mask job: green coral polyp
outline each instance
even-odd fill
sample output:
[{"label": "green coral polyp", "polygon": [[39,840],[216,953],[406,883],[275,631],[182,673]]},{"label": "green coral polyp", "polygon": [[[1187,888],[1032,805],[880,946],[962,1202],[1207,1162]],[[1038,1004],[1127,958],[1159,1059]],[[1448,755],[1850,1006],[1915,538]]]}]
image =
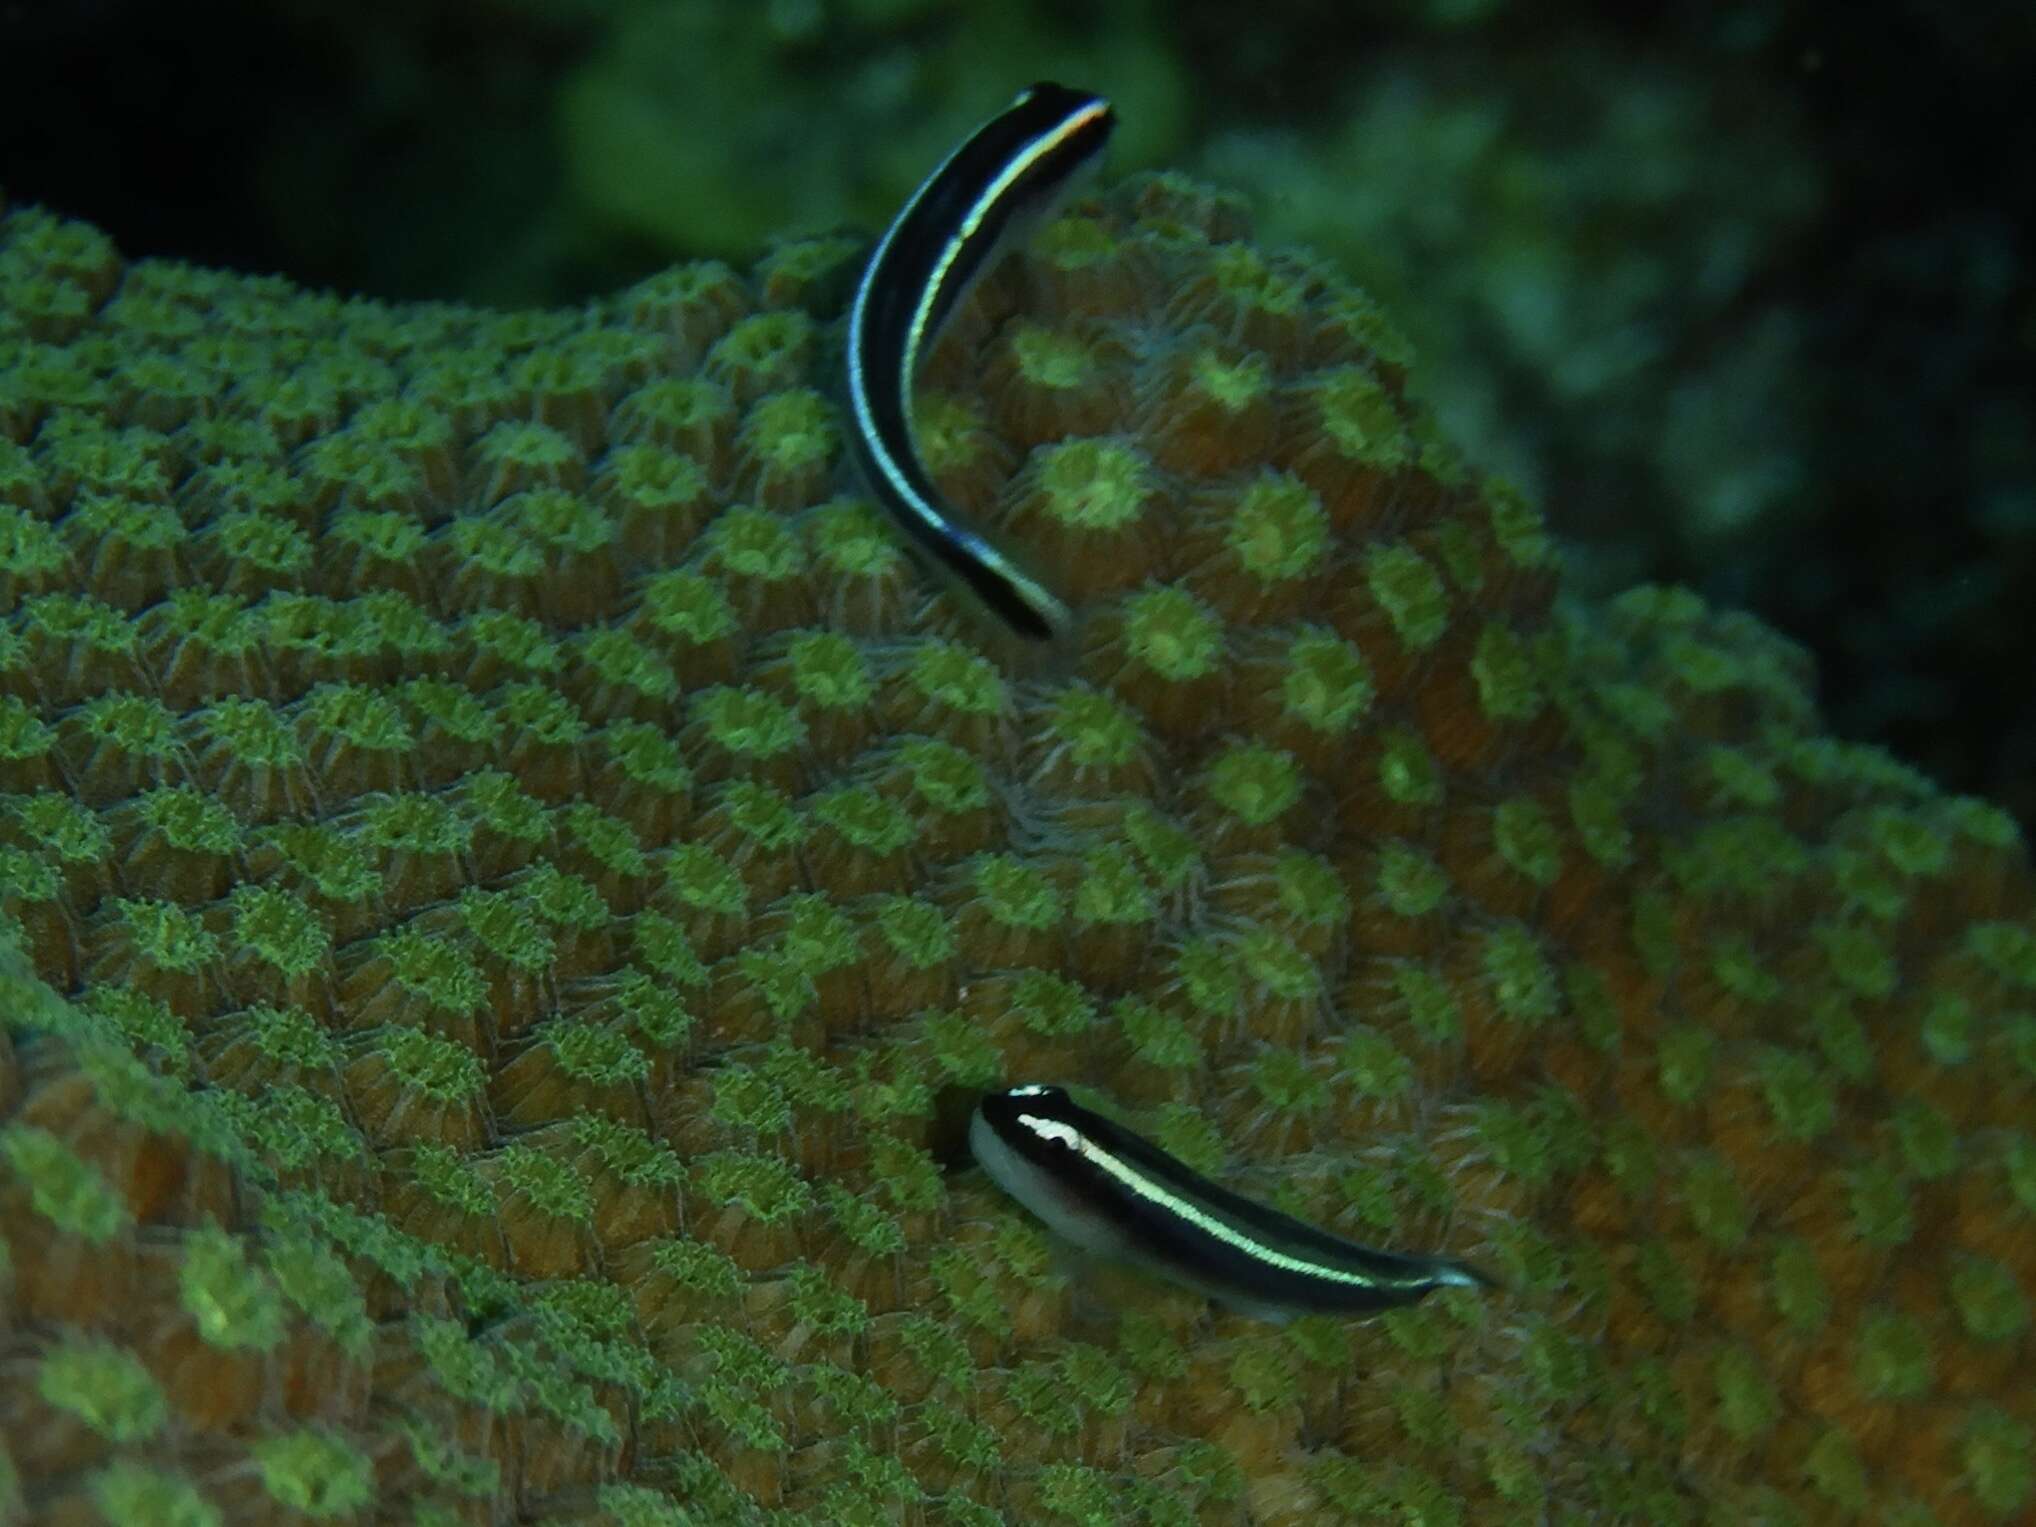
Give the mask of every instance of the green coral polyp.
[{"label": "green coral polyp", "polygon": [[556,1020],[545,1025],[540,1040],[551,1050],[562,1071],[572,1078],[599,1086],[625,1085],[643,1081],[648,1077],[648,1061],[626,1036],[610,1029],[570,1020]]},{"label": "green coral polyp", "polygon": [[1165,680],[1180,682],[1201,678],[1215,672],[1223,656],[1222,624],[1208,607],[1178,587],[1154,587],[1135,594],[1126,603],[1124,613],[1126,644],[1133,658]]},{"label": "green coral polyp", "polygon": [[201,1338],[213,1347],[270,1351],[283,1337],[285,1308],[275,1286],[262,1270],[249,1262],[242,1242],[217,1229],[196,1231],[187,1239],[179,1279],[180,1302],[193,1321]]},{"label": "green coral polyp", "polygon": [[457,946],[438,941],[413,928],[383,937],[378,944],[378,952],[388,962],[395,982],[431,1007],[454,1017],[472,1013],[486,997],[485,983],[469,954]]},{"label": "green coral polyp", "polygon": [[14,1174],[28,1185],[32,1208],[62,1231],[102,1245],[129,1224],[130,1210],[97,1166],[76,1155],[59,1137],[39,1127],[17,1122],[0,1129],[0,1154]]},{"label": "green coral polyp", "polygon": [[1556,1014],[1561,996],[1555,973],[1538,941],[1522,925],[1508,924],[1485,936],[1480,959],[1499,1009],[1511,1020],[1526,1024],[1539,1024]]},{"label": "green coral polyp", "polygon": [[774,698],[760,691],[720,686],[696,696],[695,710],[716,746],[738,757],[762,759],[778,758],[804,745],[807,729],[796,713]]},{"label": "green coral polyp", "polygon": [[475,445],[475,457],[481,465],[493,472],[515,474],[535,481],[550,481],[579,463],[579,452],[567,436],[545,425],[527,421],[505,421],[492,426]]},{"label": "green coral polyp", "polygon": [[420,679],[403,686],[403,697],[420,715],[445,736],[460,742],[487,745],[496,743],[500,736],[500,724],[483,704],[466,689],[443,681]]},{"label": "green coral polyp", "polygon": [[1344,366],[1326,373],[1314,387],[1314,401],[1321,432],[1342,457],[1388,473],[1399,470],[1412,460],[1413,444],[1390,395],[1369,372],[1358,366]]},{"label": "green coral polyp", "polygon": [[1032,1032],[1048,1037],[1067,1037],[1086,1031],[1097,1019],[1095,1002],[1082,987],[1060,976],[1037,970],[1022,972],[1012,984],[1009,1008],[1021,1024]]},{"label": "green coral polyp", "polygon": [[546,921],[563,928],[590,930],[604,927],[612,916],[598,889],[582,877],[561,871],[548,863],[537,867],[521,880],[518,889],[532,911]]},{"label": "green coral polyp", "polygon": [[1143,802],[1134,802],[1125,814],[1122,824],[1125,837],[1135,851],[1154,885],[1165,894],[1177,892],[1197,881],[1204,871],[1204,861],[1195,837],[1186,829]]},{"label": "green coral polyp", "polygon": [[[189,535],[175,511],[170,506],[118,497],[84,493],[68,518],[66,528],[88,533],[91,538],[113,543],[136,553],[166,551],[184,544]],[[229,512],[214,522],[224,540],[239,519],[249,518]],[[286,522],[268,522],[286,532],[295,532]]]},{"label": "green coral polyp", "polygon": [[371,1504],[376,1499],[372,1460],[339,1436],[321,1429],[308,1428],[261,1439],[250,1448],[265,1491],[277,1504],[315,1519],[350,1517]]},{"label": "green coral polyp", "polygon": [[981,761],[954,745],[934,738],[907,738],[897,751],[897,759],[909,775],[912,794],[921,808],[937,816],[956,816],[983,809],[993,802],[989,781]]},{"label": "green coral polyp", "polygon": [[1745,749],[1716,744],[1701,757],[1699,767],[1713,797],[1721,806],[1766,809],[1779,803],[1781,791],[1772,769]]},{"label": "green coral polyp", "polygon": [[1117,531],[1140,520],[1157,491],[1156,477],[1148,457],[1120,440],[1082,438],[1042,448],[1031,463],[1049,517],[1073,529],[1100,533]]},{"label": "green coral polyp", "polygon": [[1783,982],[1765,967],[1749,940],[1741,934],[1724,935],[1713,948],[1710,966],[1711,975],[1725,991],[1749,1003],[1764,1005],[1778,1000],[1783,993]]},{"label": "green coral polyp", "polygon": [[1998,1262],[1969,1256],[1958,1259],[1950,1281],[1951,1298],[1965,1333],[1985,1344],[1999,1344],[2016,1339],[2029,1327],[2029,1303],[2014,1275]]},{"label": "green coral polyp", "polygon": [[1330,1090],[1328,1080],[1310,1067],[1305,1059],[1291,1051],[1267,1050],[1254,1059],[1249,1069],[1250,1086],[1263,1102],[1279,1112],[1305,1115],[1318,1112],[1328,1103]]},{"label": "green coral polyp", "polygon": [[241,947],[288,978],[295,979],[319,968],[325,961],[331,946],[331,933],[313,910],[297,895],[281,888],[241,885],[229,897],[235,913],[234,936]]},{"label": "green coral polyp", "polygon": [[1004,713],[1009,703],[1008,684],[992,663],[982,655],[958,644],[937,641],[925,643],[914,653],[909,673],[912,686],[927,700],[967,716],[993,716]]},{"label": "green coral polyp", "polygon": [[1383,545],[1374,548],[1367,556],[1365,568],[1368,586],[1404,646],[1418,652],[1434,646],[1447,630],[1449,617],[1448,598],[1438,572],[1420,553],[1407,545]]},{"label": "green coral polyp", "polygon": [[1317,962],[1276,931],[1266,928],[1247,928],[1236,941],[1233,952],[1245,981],[1278,1000],[1310,1003],[1322,996],[1322,972]]},{"label": "green coral polyp", "polygon": [[500,703],[502,720],[508,729],[537,743],[559,747],[571,747],[583,741],[592,728],[567,698],[549,687],[535,684],[517,684],[504,689]]},{"label": "green coral polyp", "polygon": [[751,1067],[735,1064],[724,1068],[715,1075],[709,1117],[746,1136],[774,1136],[789,1126],[792,1116],[790,1102],[774,1082]]},{"label": "green coral polyp", "polygon": [[1280,682],[1284,713],[1315,731],[1333,736],[1346,733],[1368,712],[1376,692],[1369,669],[1356,646],[1328,631],[1313,627],[1297,636],[1288,650]]},{"label": "green coral polyp", "polygon": [[837,1184],[826,1184],[822,1191],[827,1209],[846,1238],[863,1253],[873,1257],[896,1255],[905,1249],[906,1243],[903,1228],[895,1216],[868,1198],[850,1193]]},{"label": "green coral polyp", "polygon": [[1556,550],[1541,514],[1514,484],[1504,478],[1490,478],[1483,485],[1481,495],[1495,542],[1509,561],[1523,569],[1538,569],[1552,566],[1557,560]]},{"label": "green coral polyp", "polygon": [[1570,786],[1569,797],[1571,821],[1586,852],[1602,866],[1612,869],[1622,868],[1631,863],[1634,856],[1634,835],[1624,819],[1625,805],[1624,792],[1581,777]]},{"label": "green coral polyp", "polygon": [[1147,740],[1138,715],[1109,696],[1088,688],[1068,688],[1055,700],[1046,722],[1050,733],[1078,770],[1119,768],[1135,759]]},{"label": "green coral polyp", "polygon": [[1243,570],[1264,584],[1293,579],[1315,570],[1324,559],[1329,539],[1328,519],[1315,492],[1294,477],[1267,473],[1253,481],[1228,511],[1227,545]]},{"label": "green coral polyp", "polygon": [[222,555],[251,569],[286,579],[301,575],[312,563],[315,549],[309,537],[296,525],[269,515],[249,512],[234,512],[221,516],[210,529]]},{"label": "green coral polyp", "polygon": [[1822,947],[1832,975],[1846,988],[1863,997],[1882,998],[1894,991],[1899,972],[1892,951],[1877,933],[1860,925],[1825,923],[1810,930],[1814,940]]},{"label": "green coral polyp", "polygon": [[1555,825],[1538,803],[1530,800],[1514,800],[1501,803],[1493,813],[1493,837],[1500,856],[1508,866],[1525,878],[1542,887],[1553,884],[1562,868],[1561,841]]},{"label": "green coral polyp", "polygon": [[789,1307],[799,1321],[821,1336],[855,1336],[866,1330],[870,1320],[868,1308],[863,1301],[833,1286],[820,1269],[809,1265],[795,1270],[788,1280]]},{"label": "green coral polyp", "polygon": [[940,909],[924,901],[902,895],[885,897],[877,906],[876,925],[881,937],[912,968],[922,970],[931,969],[955,957],[958,952],[953,927]]},{"label": "green coral polyp", "polygon": [[813,821],[832,828],[846,843],[876,855],[894,854],[909,846],[918,835],[918,827],[908,812],[868,787],[850,786],[822,793],[808,802],[807,809]]},{"label": "green coral polyp", "polygon": [[740,443],[757,460],[780,472],[823,467],[839,446],[839,430],[829,405],[818,393],[808,389],[797,389],[764,397],[752,409],[741,430]]},{"label": "green coral polyp", "polygon": [[523,898],[507,892],[492,892],[469,886],[461,892],[457,905],[461,921],[482,948],[516,969],[535,972],[549,966],[555,955],[555,941],[547,929],[530,921],[528,904]]},{"label": "green coral polyp", "polygon": [[291,1083],[265,1089],[255,1098],[248,1130],[255,1145],[283,1169],[294,1169],[322,1161],[337,1163],[358,1159],[366,1149],[361,1137],[332,1099]]},{"label": "green coral polyp", "polygon": [[1887,1249],[1899,1248],[1910,1240],[1915,1230],[1915,1214],[1911,1194],[1903,1174],[1884,1161],[1873,1161],[1846,1174],[1852,1233],[1868,1244]]},{"label": "green coral polyp", "polygon": [[1070,391],[1092,385],[1099,376],[1102,362],[1095,346],[1077,336],[1032,322],[1021,322],[1013,327],[1008,343],[1020,377],[1029,384],[1052,391]]},{"label": "green coral polyp", "polygon": [[1316,855],[1291,850],[1280,855],[1274,866],[1274,885],[1281,909],[1304,927],[1329,928],[1342,923],[1350,912],[1350,898],[1341,878],[1333,867]]},{"label": "green coral polyp", "polygon": [[253,1042],[266,1057],[280,1065],[311,1070],[323,1069],[338,1063],[340,1046],[311,1015],[299,1009],[259,1005],[248,1010],[246,1016]]},{"label": "green coral polyp", "polygon": [[1929,1181],[1944,1177],[1956,1168],[1958,1156],[1958,1135],[1952,1123],[1929,1100],[1919,1097],[1906,1097],[1897,1102],[1894,1109],[1893,1128],[1898,1150],[1908,1171],[1920,1180]]},{"label": "green coral polyp", "polygon": [[800,895],[782,905],[788,917],[780,948],[781,957],[800,972],[816,976],[854,963],[860,948],[856,926],[841,908],[822,895]]},{"label": "green coral polyp", "polygon": [[[96,1472],[90,1479],[89,1492],[102,1517],[109,1523],[151,1523],[163,1527],[223,1527],[224,1518],[218,1507],[206,1500],[190,1482],[174,1472],[155,1469],[127,1460],[119,1460]],[[0,1486],[0,1504],[6,1504],[6,1491]]]},{"label": "green coral polyp", "polygon": [[518,1143],[505,1146],[497,1156],[501,1190],[506,1198],[520,1198],[539,1214],[577,1224],[588,1224],[593,1216],[593,1191],[582,1175],[571,1165],[538,1148]]},{"label": "green coral polyp", "polygon": [[709,370],[728,378],[740,396],[756,397],[799,380],[805,368],[804,353],[814,341],[814,320],[801,310],[786,309],[738,319],[711,349],[708,358]]},{"label": "green coral polyp", "polygon": [[25,632],[40,633],[55,641],[72,642],[92,652],[113,655],[131,654],[138,638],[133,623],[125,614],[100,600],[91,597],[55,593],[30,596],[21,602],[22,625]]},{"label": "green coral polyp", "polygon": [[666,1239],[653,1243],[650,1260],[652,1267],[685,1289],[710,1298],[730,1299],[739,1294],[744,1284],[744,1276],[739,1266],[723,1252],[707,1243],[695,1240]]},{"label": "green coral polyp", "polygon": [[287,720],[273,707],[260,700],[228,699],[219,701],[203,713],[203,723],[212,736],[246,765],[285,769],[303,762],[303,748]]},{"label": "green coral polyp", "polygon": [[627,823],[602,811],[590,802],[578,801],[563,812],[563,823],[567,836],[601,868],[617,876],[634,877],[647,873],[649,866],[636,833]]},{"label": "green coral polyp", "polygon": [[1442,803],[1444,792],[1440,770],[1420,737],[1409,730],[1395,727],[1381,733],[1378,767],[1380,785],[1389,799],[1397,804],[1409,806],[1433,806]]},{"label": "green coral polyp", "polygon": [[62,539],[48,523],[12,505],[0,505],[0,566],[9,576],[29,582],[63,571],[69,563],[70,554]]},{"label": "green coral polyp", "polygon": [[1246,825],[1260,828],[1278,819],[1300,800],[1303,777],[1291,754],[1256,743],[1245,743],[1228,748],[1210,765],[1206,790],[1217,806]]},{"label": "green coral polyp", "polygon": [[738,508],[727,510],[715,519],[706,532],[709,557],[733,575],[768,585],[796,577],[808,570],[808,555],[790,526],[781,517],[759,509]]},{"label": "green coral polyp", "polygon": [[702,1157],[693,1164],[700,1189],[712,1201],[739,1206],[762,1223],[771,1224],[802,1214],[812,1207],[812,1189],[787,1162],[778,1157],[728,1149]]},{"label": "green coral polyp", "polygon": [[1112,1007],[1110,1016],[1120,1029],[1135,1055],[1144,1063],[1168,1070],[1188,1070],[1200,1066],[1205,1058],[1204,1046],[1194,1031],[1176,1015],[1141,1000],[1126,997]]},{"label": "green coral polyp", "polygon": [[1110,845],[1085,855],[1071,908],[1076,926],[1117,925],[1149,925],[1156,919],[1157,902],[1133,858],[1122,846]]},{"label": "green coral polyp", "polygon": [[606,681],[634,692],[648,700],[668,702],[678,695],[678,682],[666,663],[625,631],[612,629],[592,633],[579,644],[578,653],[594,672]]},{"label": "green coral polyp", "polygon": [[11,802],[11,808],[23,831],[31,840],[51,850],[60,859],[68,863],[97,863],[111,850],[111,833],[96,814],[67,796],[50,791],[40,791],[31,796]]},{"label": "green coral polyp", "polygon": [[1522,723],[1533,720],[1542,710],[1545,699],[1535,659],[1526,642],[1511,627],[1491,621],[1481,629],[1470,666],[1483,714],[1496,723]]},{"label": "green coral polyp", "polygon": [[1931,1342],[1928,1334],[1912,1317],[1889,1311],[1869,1311],[1861,1325],[1855,1355],[1856,1378],[1864,1391],[1878,1398],[1911,1399],[1924,1394],[1931,1381]]},{"label": "green coral polyp", "polygon": [[1730,1435],[1743,1441],[1762,1435],[1770,1429],[1781,1414],[1782,1404],[1773,1384],[1756,1358],[1742,1347],[1730,1347],[1720,1354],[1714,1366],[1713,1377],[1718,1399],[1718,1421]]},{"label": "green coral polyp", "polygon": [[[79,709],[78,718],[86,736],[140,759],[158,763],[170,757],[178,745],[175,719],[164,704],[152,696],[118,693],[94,697]],[[263,712],[273,715],[266,705]]]},{"label": "green coral polyp", "polygon": [[1417,965],[1405,964],[1395,969],[1392,976],[1393,989],[1415,1034],[1431,1046],[1447,1044],[1460,1038],[1462,1031],[1461,1009],[1447,985],[1433,974]]},{"label": "green coral polyp", "polygon": [[1741,1246],[1751,1229],[1752,1212],[1738,1180],[1724,1161],[1709,1156],[1692,1161],[1685,1171],[1681,1189],[1683,1203],[1693,1225],[1704,1239],[1727,1250]]},{"label": "green coral polyp", "polygon": [[157,970],[175,973],[194,973],[210,967],[220,954],[219,938],[205,926],[202,916],[182,906],[165,901],[113,898],[112,905],[128,935],[139,958]]},{"label": "green coral polyp", "polygon": [[[620,1123],[604,1116],[590,1113],[577,1116],[570,1127],[573,1139],[626,1185],[664,1192],[675,1190],[683,1183],[685,1168],[674,1151],[633,1124]],[[606,1069],[608,1075],[633,1071],[633,1064],[624,1057],[620,1063]]]},{"label": "green coral polyp", "polygon": [[1975,1033],[1974,1014],[1970,1003],[1955,993],[1937,992],[1932,994],[1924,1014],[1920,1035],[1923,1048],[1937,1065],[1950,1066],[1962,1064],[1972,1056]]},{"label": "green coral polyp", "polygon": [[1776,1248],[1770,1266],[1770,1295],[1776,1310],[1789,1330],[1801,1337],[1813,1336],[1823,1329],[1832,1312],[1833,1300],[1812,1248],[1804,1240],[1791,1238],[1782,1241]]},{"label": "green coral polyp", "polygon": [[40,758],[52,750],[56,739],[55,731],[45,724],[16,696],[0,696],[0,761],[18,761]]},{"label": "green coral polyp", "polygon": [[972,886],[990,917],[1005,927],[1041,930],[1055,926],[1062,914],[1062,896],[1044,872],[1014,855],[996,854],[978,860],[972,872]]},{"label": "green coral polyp", "polygon": [[1800,1142],[1811,1142],[1828,1132],[1837,1118],[1837,1096],[1830,1080],[1806,1054],[1777,1048],[1764,1051],[1756,1064],[1764,1098],[1775,1123],[1785,1137]]},{"label": "green coral polyp", "polygon": [[875,693],[875,684],[865,652],[847,638],[831,632],[804,632],[793,640],[787,652],[792,665],[794,687],[802,699],[824,710],[849,711],[867,704]]},{"label": "green coral polyp", "polygon": [[1985,1508],[2005,1520],[2026,1504],[2036,1489],[2036,1436],[2030,1425],[1989,1405],[1978,1408],[1961,1441],[1960,1460],[1963,1466],[1963,1480]]},{"label": "green coral polyp", "polygon": [[1398,1097],[1410,1088],[1414,1079],[1412,1062],[1383,1035],[1370,1030],[1356,1030],[1346,1038],[1339,1055],[1339,1072],[1361,1096],[1383,1098]]},{"label": "green coral polyp", "polygon": [[35,1380],[39,1394],[51,1406],[72,1415],[110,1443],[142,1442],[160,1433],[168,1418],[168,1406],[159,1385],[139,1359],[125,1349],[108,1342],[73,1340],[53,1347],[39,1363]]},{"label": "green coral polyp", "polygon": [[484,1087],[485,1074],[477,1057],[464,1046],[418,1029],[405,1027],[386,1037],[380,1048],[396,1078],[439,1102],[456,1104],[475,1097]]},{"label": "green coral polyp", "polygon": [[1966,947],[1988,969],[2009,986],[2027,991],[2036,991],[2036,929],[2014,923],[1998,921],[1978,924],[1968,931],[1965,938]]}]

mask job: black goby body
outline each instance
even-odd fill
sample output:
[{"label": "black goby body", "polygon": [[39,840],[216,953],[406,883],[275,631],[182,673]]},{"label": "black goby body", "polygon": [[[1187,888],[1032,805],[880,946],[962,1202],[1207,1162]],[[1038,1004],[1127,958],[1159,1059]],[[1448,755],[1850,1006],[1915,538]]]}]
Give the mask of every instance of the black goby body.
[{"label": "black goby body", "polygon": [[954,574],[1014,631],[1033,640],[1050,640],[1069,624],[1060,600],[952,512],[933,485],[919,457],[912,429],[911,400],[916,370],[974,281],[990,268],[999,252],[1033,228],[1098,158],[1115,124],[1110,103],[1089,92],[1043,83],[1030,87],[950,154],[910,198],[873,251],[850,308],[846,352],[850,437],[869,486],[912,540]]},{"label": "black goby body", "polygon": [[984,1096],[971,1119],[970,1149],[991,1179],[1064,1238],[1088,1250],[1133,1263],[1205,1294],[1236,1312],[1276,1323],[1313,1313],[1359,1314],[1413,1303],[1439,1287],[1495,1287],[1490,1277],[1461,1260],[1378,1251],[1343,1239],[1221,1188],[1136,1134],[1078,1105],[1059,1087],[1027,1085]]}]

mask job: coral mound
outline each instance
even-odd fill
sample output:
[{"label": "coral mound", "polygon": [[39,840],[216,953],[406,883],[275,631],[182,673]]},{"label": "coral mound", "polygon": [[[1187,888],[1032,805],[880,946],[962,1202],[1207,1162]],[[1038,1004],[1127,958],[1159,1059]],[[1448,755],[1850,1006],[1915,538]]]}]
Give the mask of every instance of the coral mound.
[{"label": "coral mound", "polygon": [[[1573,609],[1534,510],[1464,471],[1405,392],[1405,348],[1372,305],[1308,259],[1259,251],[1224,197],[1159,176],[1076,210],[975,296],[928,370],[920,430],[942,487],[1081,607],[1072,651],[1027,659],[918,572],[847,476],[828,370],[845,244],[786,244],[751,271],[685,266],[577,313],[386,307],[163,262],[126,263],[95,231],[22,207],[0,220],[0,877],[10,924],[0,1056],[0,1505],[35,1521],[1513,1521],[2010,1521],[2032,1502],[2029,1298],[2036,1281],[2036,898],[2012,823],[1818,731],[1803,661],[1757,624],[1660,589]],[[1059,1079],[1240,1186],[1362,1240],[1473,1257],[1508,1283],[1369,1321],[1260,1327],[1126,1274],[1068,1275],[1036,1226],[951,1154],[973,1088]]]}]

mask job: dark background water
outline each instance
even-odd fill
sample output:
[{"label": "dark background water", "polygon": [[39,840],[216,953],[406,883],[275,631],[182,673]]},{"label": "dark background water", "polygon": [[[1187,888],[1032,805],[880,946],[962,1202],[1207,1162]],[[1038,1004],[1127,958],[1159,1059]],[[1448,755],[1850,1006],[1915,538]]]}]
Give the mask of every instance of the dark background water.
[{"label": "dark background water", "polygon": [[2027,99],[2036,75],[2036,5],[1747,2],[1639,18],[1626,6],[1451,0],[986,5],[934,0],[474,0],[436,5],[288,0],[175,7],[115,0],[0,1],[0,189],[107,227],[130,255],[166,255],[380,296],[517,304],[573,301],[685,255],[753,255],[772,234],[879,223],[948,144],[1034,77],[1062,78],[1111,93],[1124,115],[1116,165],[1177,164],[1251,192],[1265,240],[1312,245],[1377,293],[1412,336],[1424,386],[1472,457],[1526,484],[1570,544],[1579,591],[1671,580],[1756,611],[1816,653],[1829,724],[2036,822],[2036,210]]}]

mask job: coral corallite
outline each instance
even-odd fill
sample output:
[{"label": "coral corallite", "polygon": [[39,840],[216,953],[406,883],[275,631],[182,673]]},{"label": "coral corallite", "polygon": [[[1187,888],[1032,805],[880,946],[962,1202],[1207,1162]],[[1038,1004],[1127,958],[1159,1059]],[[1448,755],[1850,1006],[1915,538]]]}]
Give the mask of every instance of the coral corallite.
[{"label": "coral corallite", "polygon": [[[1651,588],[1587,609],[1557,599],[1555,552],[1516,492],[1467,473],[1404,390],[1403,345],[1316,265],[1253,250],[1228,198],[1161,176],[1093,201],[976,297],[929,377],[927,438],[941,481],[1082,610],[1062,661],[1028,665],[907,561],[846,471],[825,326],[777,256],[748,275],[704,264],[568,314],[387,307],[118,253],[91,229],[0,203],[0,1023],[0,1520],[134,1521],[2009,1522],[2036,1510],[2030,1319],[2036,1288],[2036,897],[2012,823],[1818,731],[1800,655],[1751,621]],[[1473,1257],[1508,1285],[1360,1322],[1257,1326],[1120,1270],[1072,1281],[1043,1232],[954,1157],[971,1090],[1028,1078],[1076,1084],[1195,1164],[1360,1240]]]}]

